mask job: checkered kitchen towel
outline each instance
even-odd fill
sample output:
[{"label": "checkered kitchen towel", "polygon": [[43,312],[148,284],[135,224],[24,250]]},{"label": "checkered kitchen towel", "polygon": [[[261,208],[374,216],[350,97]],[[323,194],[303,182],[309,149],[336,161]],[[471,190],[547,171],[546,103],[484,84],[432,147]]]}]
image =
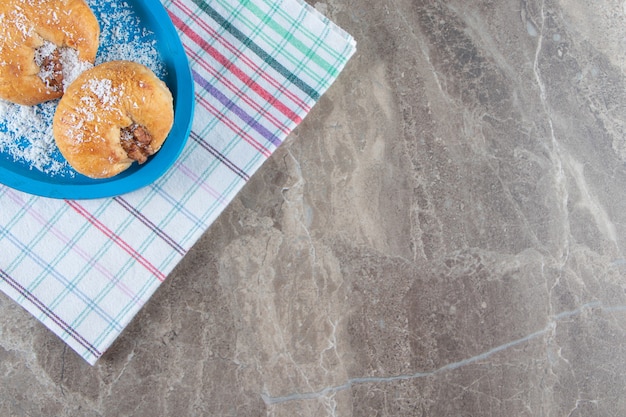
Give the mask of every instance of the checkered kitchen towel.
[{"label": "checkered kitchen towel", "polygon": [[355,50],[355,42],[351,37],[301,0],[163,0],[164,4],[180,34],[190,60],[196,85],[196,113],[189,142],[175,166],[154,184],[138,191],[114,198],[74,201],[49,199],[30,195],[0,185],[0,289],[46,325],[92,365],[113,342],[181,259],[254,173],[304,117],[336,78]]}]

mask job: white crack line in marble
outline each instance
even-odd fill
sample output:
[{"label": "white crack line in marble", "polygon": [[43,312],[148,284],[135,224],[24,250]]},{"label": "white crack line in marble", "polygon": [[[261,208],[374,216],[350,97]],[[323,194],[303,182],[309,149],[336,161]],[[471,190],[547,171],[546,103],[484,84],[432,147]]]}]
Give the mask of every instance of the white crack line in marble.
[{"label": "white crack line in marble", "polygon": [[545,0],[542,0],[540,9],[541,17],[541,23],[539,30],[533,66],[533,70],[539,90],[540,99],[545,112],[549,128],[551,142],[554,149],[548,149],[554,164],[556,172],[555,179],[555,184],[558,189],[562,191],[561,206],[561,211],[566,222],[562,235],[563,243],[562,245],[563,253],[561,257],[561,269],[565,266],[569,257],[570,249],[570,234],[568,209],[569,193],[567,186],[567,177],[563,163],[563,154],[556,136],[554,125],[552,118],[546,90],[546,86],[543,80],[539,63],[543,47],[544,31],[546,19],[545,10]]},{"label": "white crack line in marble", "polygon": [[441,82],[438,74],[431,60],[428,52],[428,48],[425,46],[424,42],[421,37],[417,36],[412,25],[408,21],[406,16],[403,12],[401,7],[396,3],[398,2],[394,0],[393,4],[395,7],[395,11],[400,19],[403,23],[407,29],[406,33],[410,34],[419,47],[420,51],[425,59],[428,63],[434,80],[444,100],[450,104],[451,101],[448,95]]},{"label": "white crack line in marble", "polygon": [[573,310],[562,312],[554,316],[550,322],[542,329],[523,337],[493,348],[487,351],[472,357],[448,364],[429,372],[417,372],[413,374],[400,375],[387,377],[364,377],[348,379],[346,383],[336,386],[328,387],[315,392],[301,393],[296,393],[284,396],[275,397],[264,393],[260,394],[263,400],[267,405],[278,405],[294,401],[324,399],[341,391],[347,390],[356,385],[383,383],[420,379],[455,370],[463,367],[486,359],[498,353],[540,337],[554,331],[558,322],[574,317],[578,316],[586,310],[593,309],[598,309],[603,312],[607,313],[626,312],[626,306],[603,306],[601,302],[595,301],[583,305]]}]

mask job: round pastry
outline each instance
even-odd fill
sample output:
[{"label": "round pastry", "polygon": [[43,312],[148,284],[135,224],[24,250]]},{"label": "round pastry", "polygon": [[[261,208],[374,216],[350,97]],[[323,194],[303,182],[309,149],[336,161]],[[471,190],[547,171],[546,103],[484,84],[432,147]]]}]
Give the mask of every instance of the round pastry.
[{"label": "round pastry", "polygon": [[173,125],[173,97],[167,86],[149,68],[137,63],[126,61],[111,61],[94,67],[82,73],[69,87],[59,103],[53,119],[53,133],[57,146],[70,165],[81,174],[94,178],[108,178],[125,170],[135,161],[141,164],[160,149]]},{"label": "round pastry", "polygon": [[79,73],[93,65],[98,47],[100,28],[96,18],[88,5],[82,0],[0,0],[0,98],[17,104],[32,105],[61,97],[64,90]]}]

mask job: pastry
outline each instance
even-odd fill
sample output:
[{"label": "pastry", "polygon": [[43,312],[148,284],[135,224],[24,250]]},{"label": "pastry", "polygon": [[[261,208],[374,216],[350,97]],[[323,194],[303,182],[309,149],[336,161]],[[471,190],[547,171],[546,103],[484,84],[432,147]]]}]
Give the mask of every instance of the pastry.
[{"label": "pastry", "polygon": [[137,63],[126,61],[110,61],[96,66],[82,73],[69,87],[59,102],[53,121],[53,133],[57,146],[70,165],[78,172],[92,178],[109,178],[125,170],[134,162],[143,163],[161,148],[173,124],[173,97],[167,86],[149,68]]},{"label": "pastry", "polygon": [[23,105],[32,105],[61,97],[65,89],[80,72],[92,66],[98,47],[100,30],[98,22],[90,7],[82,0],[0,0],[0,99]]}]

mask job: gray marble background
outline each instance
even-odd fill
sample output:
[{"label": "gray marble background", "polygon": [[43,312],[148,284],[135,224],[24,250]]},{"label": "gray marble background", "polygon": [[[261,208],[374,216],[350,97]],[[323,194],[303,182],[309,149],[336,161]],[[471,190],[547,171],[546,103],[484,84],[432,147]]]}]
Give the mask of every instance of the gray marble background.
[{"label": "gray marble background", "polygon": [[0,295],[0,416],[625,416],[626,408],[626,2],[613,0],[327,0],[312,4],[356,37],[359,49],[337,82],[194,248],[98,364],[92,368],[19,307]]}]

